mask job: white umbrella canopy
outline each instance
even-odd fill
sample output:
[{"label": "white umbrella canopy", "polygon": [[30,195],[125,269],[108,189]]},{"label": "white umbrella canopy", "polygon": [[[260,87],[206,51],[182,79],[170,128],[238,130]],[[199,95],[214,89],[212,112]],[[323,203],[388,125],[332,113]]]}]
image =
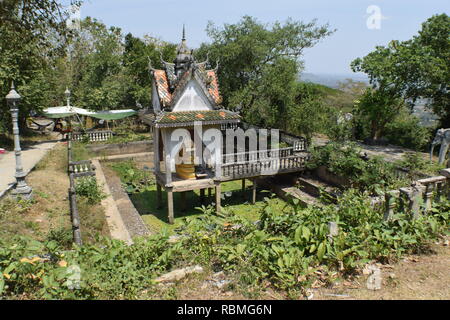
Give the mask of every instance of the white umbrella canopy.
[{"label": "white umbrella canopy", "polygon": [[70,106],[62,106],[60,107],[56,107],[48,108],[43,110],[44,116],[51,118],[59,118],[68,117],[74,115],[79,115],[88,116],[100,119],[107,120],[115,120],[120,119],[137,114],[135,110],[131,109],[117,110],[112,110],[93,112],[81,108]]}]

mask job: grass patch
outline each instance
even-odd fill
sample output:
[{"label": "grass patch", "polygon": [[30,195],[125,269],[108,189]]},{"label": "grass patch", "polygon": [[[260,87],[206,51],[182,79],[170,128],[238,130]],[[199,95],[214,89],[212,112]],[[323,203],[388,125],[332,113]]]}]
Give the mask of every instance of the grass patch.
[{"label": "grass patch", "polygon": [[67,151],[66,144],[62,143],[58,143],[53,149],[49,150],[43,158],[39,161],[35,167],[34,171],[40,171],[47,170],[56,171],[59,173],[63,173],[67,174]]},{"label": "grass patch", "polygon": [[83,243],[96,243],[98,236],[110,236],[105,214],[104,208],[99,204],[94,204],[90,203],[88,198],[84,197],[77,197],[77,204],[80,216],[80,227],[82,239]]},{"label": "grass patch", "polygon": [[[21,128],[20,131],[20,140],[21,148],[24,149],[31,145],[41,142],[48,141],[51,135],[45,134],[41,134],[29,129],[25,129]],[[5,149],[9,151],[14,151],[14,137],[12,133],[8,133],[2,132],[4,133],[0,133],[0,147]]]},{"label": "grass patch", "polygon": [[[22,200],[17,202],[10,198],[0,200],[0,239],[11,239],[19,234],[41,241],[50,239],[58,242],[64,247],[68,247],[69,237],[71,244],[72,236],[68,197],[69,179],[67,173],[67,144],[60,143],[50,150],[27,177],[27,182],[33,189],[33,200],[29,201]],[[92,204],[88,203],[88,199],[78,196],[77,200],[81,223],[81,231],[83,239],[86,243],[92,243],[96,241],[97,235],[109,235],[103,208],[98,203]]]},{"label": "grass patch", "polygon": [[0,238],[5,239],[10,239],[19,234],[25,235],[36,238],[40,238],[41,234],[37,234],[36,231],[32,227],[34,222],[29,220],[27,217],[27,212],[29,212],[36,200],[22,200],[16,201],[11,198],[4,198],[0,203]]},{"label": "grass patch", "polygon": [[100,142],[96,142],[96,144],[104,144],[123,143],[139,141],[150,140],[153,136],[149,133],[137,133],[132,131],[128,131],[126,132],[118,133],[111,138],[106,141]]},{"label": "grass patch", "polygon": [[86,160],[90,159],[94,157],[89,151],[86,146],[87,146],[87,144],[82,142],[72,142],[72,161],[79,161]]},{"label": "grass patch", "polygon": [[[131,200],[145,222],[153,232],[159,232],[165,231],[172,233],[181,225],[183,224],[187,217],[196,216],[203,216],[206,214],[199,209],[202,205],[199,190],[186,192],[185,201],[186,211],[182,211],[182,197],[181,193],[174,193],[174,209],[175,223],[172,225],[168,223],[167,206],[167,193],[163,191],[162,196],[162,208],[157,208],[157,190],[153,174],[149,172],[137,168],[135,163],[131,160],[116,162],[109,165],[119,176],[123,184],[124,190],[128,191]],[[242,193],[241,180],[222,183],[222,198],[221,205],[228,212],[237,215],[250,221],[257,221],[259,218],[259,213],[267,203],[264,202],[265,198],[275,210],[282,212],[286,210],[286,203],[282,200],[273,196],[271,192],[264,190],[258,190],[257,195],[257,200],[254,205],[250,203],[252,193],[251,184],[247,179],[246,184],[246,189]],[[211,197],[207,198],[207,193],[205,190],[205,207],[214,205],[215,199],[215,189],[212,187]]]}]

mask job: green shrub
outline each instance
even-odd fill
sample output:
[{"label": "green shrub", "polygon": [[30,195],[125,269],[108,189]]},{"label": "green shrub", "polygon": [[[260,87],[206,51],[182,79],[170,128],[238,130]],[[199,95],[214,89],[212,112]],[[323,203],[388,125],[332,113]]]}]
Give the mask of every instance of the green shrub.
[{"label": "green shrub", "polygon": [[75,180],[75,190],[77,195],[86,198],[90,204],[96,204],[106,197],[106,196],[98,185],[95,177],[80,177]]},{"label": "green shrub", "polygon": [[367,160],[361,157],[362,151],[355,143],[338,143],[334,142],[322,147],[316,148],[311,151],[311,158],[307,165],[308,169],[314,169],[320,166],[325,166],[331,173],[348,179],[352,187],[357,188],[362,191],[366,190],[372,193],[379,193],[383,190],[390,189],[398,186],[404,184],[404,181],[399,181],[394,172],[395,168],[393,164],[388,163],[379,157],[373,157]]},{"label": "green shrub", "polygon": [[331,140],[331,141],[340,142],[348,141],[353,139],[353,121],[351,120],[347,121],[343,113],[341,112],[335,112],[334,116],[332,116],[333,121],[330,122],[325,131],[327,135]]},{"label": "green shrub", "polygon": [[92,156],[87,148],[87,143],[85,143],[77,141],[78,142],[72,142],[72,161],[78,161],[87,160],[92,158]]},{"label": "green shrub", "polygon": [[[368,198],[351,189],[339,201],[338,206],[310,207],[305,209],[295,202],[290,213],[282,213],[269,206],[263,210],[259,224],[254,224],[237,216],[225,222],[221,217],[209,216],[188,219],[188,224],[183,231],[189,234],[188,241],[191,252],[195,253],[196,262],[214,264],[217,269],[222,269],[236,276],[236,280],[244,287],[260,286],[263,281],[268,280],[277,288],[291,292],[308,286],[317,279],[315,271],[319,270],[321,275],[330,281],[335,272],[353,273],[361,266],[370,261],[388,262],[394,261],[406,253],[417,253],[427,248],[429,242],[448,230],[449,216],[448,204],[441,204],[433,210],[433,214],[425,215],[414,221],[410,215],[399,212],[389,221],[383,221],[383,212],[372,207]],[[335,221],[339,227],[339,234],[331,239],[329,235],[328,222]],[[223,226],[230,224],[239,227],[230,229]]]},{"label": "green shrub", "polygon": [[70,248],[73,242],[73,237],[72,230],[69,228],[62,227],[55,229],[51,229],[48,233],[46,239],[48,241],[53,241],[57,242],[60,247],[65,248]]},{"label": "green shrub", "polygon": [[131,160],[125,161],[111,164],[112,169],[117,172],[123,184],[123,187],[126,192],[131,194],[143,192],[155,185],[154,175],[151,172],[142,170],[136,167],[135,163]]},{"label": "green shrub", "polygon": [[432,162],[427,158],[426,158],[421,154],[417,152],[408,152],[403,156],[402,160],[396,162],[396,166],[409,170],[413,174],[419,172],[432,175],[437,175],[439,171],[445,167],[445,165],[440,165],[434,162]]},{"label": "green shrub", "polygon": [[[433,129],[424,127],[420,125],[420,120],[416,117],[403,107],[398,114],[390,119],[383,130],[382,137],[386,141],[391,144],[408,148],[418,151],[426,151],[426,147],[429,145]],[[359,140],[365,140],[371,136],[371,130],[370,123],[363,117],[357,114],[352,121],[355,138]]]},{"label": "green shrub", "polygon": [[[63,252],[57,242],[51,241],[43,243],[22,237],[17,237],[11,243],[6,243],[0,238],[0,297],[24,295],[29,299],[128,299],[137,298],[143,290],[152,286],[150,279],[171,267],[181,250],[179,244],[168,244],[166,236],[157,236],[147,239],[137,239],[132,247],[120,241],[105,239],[101,242],[101,246],[87,245]],[[69,281],[76,270],[80,271],[78,281],[70,285]]]},{"label": "green shrub", "polygon": [[[224,215],[189,216],[178,231],[184,235],[175,243],[169,242],[167,233],[134,240],[130,246],[121,241],[99,238],[99,245],[86,244],[82,247],[75,246],[69,251],[63,251],[61,244],[53,240],[40,242],[23,237],[17,237],[9,241],[0,238],[0,298],[57,299],[134,299],[152,296],[157,290],[152,279],[174,268],[199,263],[212,270],[224,270],[233,281],[233,286],[248,294],[248,288],[260,288],[268,282],[274,287],[286,291],[291,298],[301,293],[313,283],[319,281],[324,285],[333,281],[337,274],[353,274],[368,262],[394,262],[405,254],[419,253],[429,248],[429,244],[441,235],[449,232],[449,222],[450,202],[444,201],[434,205],[430,213],[415,219],[401,211],[396,212],[389,221],[383,221],[383,212],[370,206],[370,199],[355,190],[350,190],[334,205],[304,208],[294,201],[289,211],[283,213],[268,204],[261,213],[261,221],[255,223],[226,211]],[[338,224],[339,233],[330,238],[329,231],[329,221]],[[75,271],[80,270],[79,279],[74,289],[69,283]]]},{"label": "green shrub", "polygon": [[420,125],[420,120],[416,117],[405,112],[401,116],[397,117],[396,120],[388,124],[386,128],[385,136],[391,144],[401,146],[415,150],[424,151],[429,143],[431,138],[431,130]]}]

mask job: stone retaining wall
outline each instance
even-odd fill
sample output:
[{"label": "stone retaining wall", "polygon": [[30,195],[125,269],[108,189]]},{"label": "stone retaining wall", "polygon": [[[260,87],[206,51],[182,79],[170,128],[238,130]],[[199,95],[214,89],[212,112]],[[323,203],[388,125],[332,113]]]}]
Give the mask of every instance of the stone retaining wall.
[{"label": "stone retaining wall", "polygon": [[87,148],[92,154],[99,157],[104,156],[120,155],[127,154],[133,154],[149,152],[153,150],[153,140],[146,140],[144,141],[139,141],[123,143],[105,144],[96,144],[88,145]]},{"label": "stone retaining wall", "polygon": [[319,179],[320,179],[326,183],[336,187],[349,187],[350,183],[348,179],[344,178],[345,177],[338,176],[332,173],[324,166],[319,166],[315,171],[315,173]]}]

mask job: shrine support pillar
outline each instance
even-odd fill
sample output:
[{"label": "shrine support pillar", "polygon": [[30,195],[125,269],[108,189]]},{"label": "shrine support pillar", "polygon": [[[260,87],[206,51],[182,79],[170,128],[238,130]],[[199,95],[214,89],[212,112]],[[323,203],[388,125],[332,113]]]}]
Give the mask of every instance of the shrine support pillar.
[{"label": "shrine support pillar", "polygon": [[160,184],[158,182],[157,185],[157,209],[160,209],[162,206],[162,188]]},{"label": "shrine support pillar", "polygon": [[220,213],[221,209],[221,185],[220,181],[216,181],[218,182],[215,182],[216,199],[216,212],[217,214]]},{"label": "shrine support pillar", "polygon": [[255,204],[256,202],[257,186],[256,179],[253,179],[252,182],[253,182],[252,185],[253,183],[252,190],[252,204]]},{"label": "shrine support pillar", "polygon": [[160,129],[155,127],[154,130],[153,138],[154,152],[154,163],[155,173],[160,172],[160,156],[159,152],[160,148],[159,143]]},{"label": "shrine support pillar", "polygon": [[212,195],[212,188],[208,188],[208,194],[207,195],[208,199],[210,199]]},{"label": "shrine support pillar", "polygon": [[173,193],[172,188],[166,188],[167,192],[168,210],[168,220],[170,224],[174,224],[174,210],[173,197]]},{"label": "shrine support pillar", "polygon": [[187,208],[187,204],[186,201],[187,197],[186,196],[187,192],[182,192],[180,193],[181,203],[181,208],[182,212],[186,212]]},{"label": "shrine support pillar", "polygon": [[205,189],[200,189],[200,201],[203,206],[205,202]]}]

